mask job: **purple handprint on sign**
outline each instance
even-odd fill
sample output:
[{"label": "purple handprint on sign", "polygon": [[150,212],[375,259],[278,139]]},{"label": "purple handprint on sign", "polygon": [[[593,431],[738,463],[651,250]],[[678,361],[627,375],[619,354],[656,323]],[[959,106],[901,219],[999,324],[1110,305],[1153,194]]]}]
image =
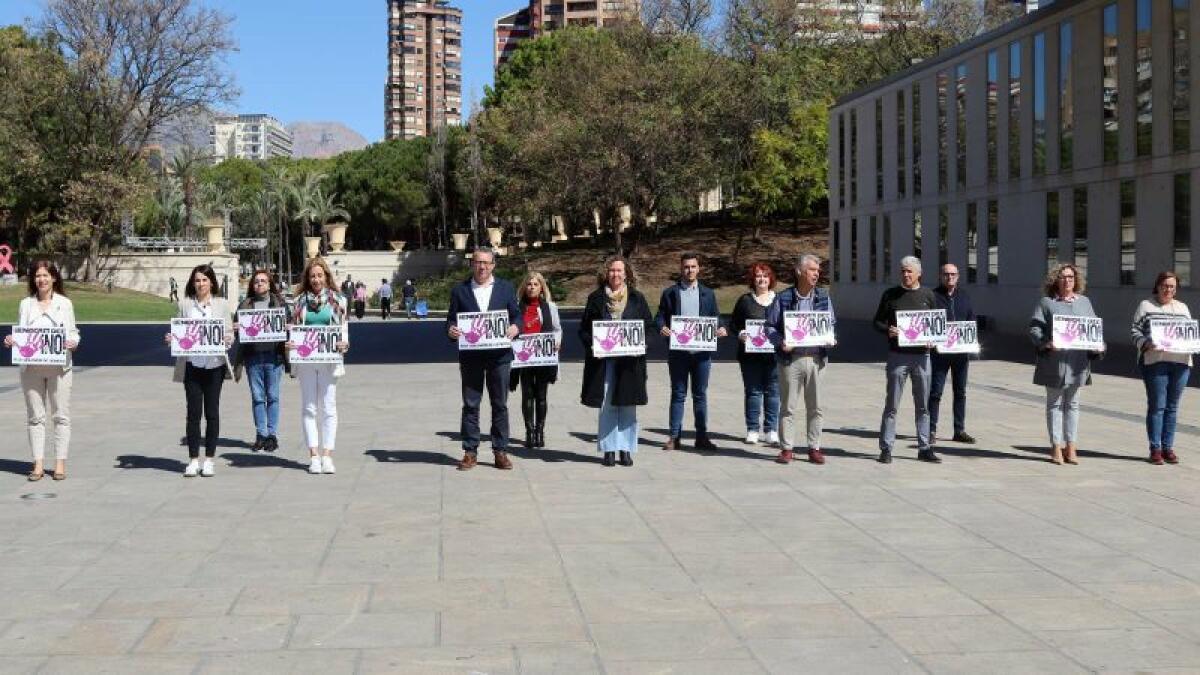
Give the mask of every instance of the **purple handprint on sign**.
[{"label": "purple handprint on sign", "polygon": [[317,350],[318,336],[315,331],[310,331],[305,334],[304,340],[301,344],[297,346],[297,351],[301,357],[307,357]]},{"label": "purple handprint on sign", "polygon": [[200,326],[197,324],[191,324],[187,326],[183,337],[173,336],[184,351],[189,351],[198,344],[200,335]]},{"label": "purple handprint on sign", "polygon": [[46,343],[45,335],[40,334],[28,337],[24,345],[18,345],[18,351],[23,358],[30,358],[39,353],[42,348]]},{"label": "purple handprint on sign", "polygon": [[909,322],[909,325],[902,330],[907,340],[915,340],[921,335],[920,321],[918,317],[912,317]]}]

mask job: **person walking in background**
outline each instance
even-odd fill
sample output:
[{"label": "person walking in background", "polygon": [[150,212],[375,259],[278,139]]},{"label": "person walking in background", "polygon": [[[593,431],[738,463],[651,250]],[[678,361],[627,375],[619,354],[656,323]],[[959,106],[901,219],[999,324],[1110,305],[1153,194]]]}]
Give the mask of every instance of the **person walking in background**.
[{"label": "person walking in background", "polygon": [[[20,382],[26,406],[26,428],[34,465],[27,479],[35,482],[43,478],[48,415],[54,425],[53,444],[55,455],[55,466],[52,476],[54,480],[65,480],[71,430],[70,413],[70,399],[72,388],[72,354],[80,344],[80,334],[77,328],[72,304],[65,294],[61,273],[54,264],[46,260],[38,260],[30,265],[27,276],[28,294],[19,304],[17,326],[31,328],[61,328],[65,330],[66,364],[62,366],[52,365],[20,365]],[[4,346],[11,349],[14,344],[13,335],[4,337]]]},{"label": "person walking in background", "polygon": [[901,260],[900,285],[884,291],[874,318],[875,328],[888,336],[889,350],[886,365],[886,397],[881,423],[879,445],[881,453],[877,461],[890,464],[896,435],[896,412],[907,380],[911,377],[919,460],[935,463],[942,461],[931,448],[929,426],[928,397],[930,382],[930,359],[928,346],[902,347],[898,345],[897,311],[936,310],[936,301],[931,290],[920,287],[921,261],[913,256],[906,256]]},{"label": "person walking in background", "polygon": [[[970,354],[944,354],[935,350],[931,356],[932,371],[929,398],[930,436],[931,442],[936,444],[940,402],[948,374],[952,376],[953,408],[953,442],[973,444],[976,440],[965,431],[966,395]],[[967,292],[959,286],[959,269],[951,263],[941,267],[941,284],[933,290],[937,308],[946,310],[946,321],[975,321],[976,317]]]},{"label": "person walking in background", "polygon": [[1045,387],[1046,397],[1046,419],[1051,445],[1052,462],[1056,464],[1077,464],[1077,434],[1080,387],[1091,384],[1090,362],[1100,356],[1100,352],[1056,349],[1053,342],[1053,316],[1058,315],[1093,317],[1097,316],[1088,298],[1084,295],[1085,281],[1075,264],[1065,263],[1054,266],[1045,277],[1042,297],[1034,309],[1029,328],[1029,336],[1037,351],[1033,383]]},{"label": "person walking in background", "polygon": [[[331,455],[335,447],[338,422],[336,394],[337,380],[345,373],[343,364],[317,363],[302,363],[291,366],[291,374],[299,380],[302,402],[302,429],[310,455],[309,474],[335,474],[336,468]],[[335,290],[333,273],[323,258],[317,257],[310,260],[305,267],[300,288],[294,304],[292,323],[297,325],[316,326],[340,325],[342,338],[335,347],[344,354],[349,350],[348,312],[342,297]],[[289,340],[284,346],[289,352],[297,347]]]},{"label": "person walking in background", "polygon": [[[184,477],[213,476],[215,469],[213,460],[220,435],[219,408],[224,380],[233,378],[228,353],[212,356],[177,357],[173,380],[184,385],[187,406],[186,427],[185,431],[189,457],[184,473]],[[227,348],[233,341],[231,314],[224,298],[220,297],[220,289],[216,274],[210,265],[205,264],[194,267],[185,288],[185,298],[178,303],[176,318],[205,319],[223,319],[226,325],[224,339]],[[204,448],[204,461],[200,461],[200,417],[205,419]],[[164,341],[170,345],[173,336],[168,332]]]},{"label": "person walking in background", "polygon": [[778,442],[777,424],[779,412],[779,396],[778,377],[774,354],[746,352],[746,344],[749,337],[746,328],[747,320],[765,320],[776,295],[773,290],[775,283],[775,274],[771,267],[764,263],[756,263],[748,269],[748,282],[750,290],[738,299],[732,315],[730,329],[739,339],[737,357],[744,387],[744,413],[746,428],[746,444],[758,444],[762,432],[767,443],[773,445]]},{"label": "person walking in background", "polygon": [[1132,338],[1138,353],[1138,362],[1145,386],[1147,398],[1146,426],[1149,444],[1149,462],[1156,465],[1177,464],[1179,460],[1174,450],[1174,439],[1179,403],[1188,382],[1192,361],[1190,353],[1168,351],[1165,345],[1155,344],[1151,338],[1150,325],[1153,320],[1191,318],[1187,305],[1176,299],[1179,282],[1178,277],[1173,271],[1164,271],[1157,276],[1152,296],[1140,302],[1134,314],[1131,331]]},{"label": "person walking in background", "polygon": [[796,285],[779,294],[767,312],[766,327],[768,338],[775,347],[781,394],[781,412],[778,463],[787,464],[792,461],[796,442],[797,413],[802,400],[806,411],[806,450],[809,462],[819,465],[826,463],[821,448],[823,421],[821,386],[824,370],[828,362],[828,347],[791,347],[786,344],[784,318],[785,312],[798,311],[830,312],[832,323],[836,326],[832,300],[826,290],[817,286],[820,278],[820,260],[816,255],[807,254],[800,257],[795,266]]},{"label": "person walking in background", "polygon": [[393,293],[393,289],[386,278],[382,278],[380,286],[377,291],[380,299],[380,304],[381,316],[383,320],[387,320],[391,312],[391,302]]},{"label": "person walking in background", "polygon": [[173,302],[178,302],[179,298],[178,293],[178,285],[176,279],[172,276],[169,280],[169,300]]},{"label": "person walking in background", "polygon": [[[713,352],[685,350],[670,350],[668,357],[668,366],[671,385],[671,395],[669,411],[669,437],[663,447],[666,451],[682,449],[681,438],[684,410],[690,381],[696,434],[695,448],[699,450],[715,450],[717,446],[709,439],[707,425],[707,391]],[[680,255],[680,281],[662,291],[656,321],[660,335],[669,339],[671,335],[671,318],[676,317],[720,317],[714,291],[699,282],[700,266],[698,254],[689,252]],[[724,327],[718,327],[717,337],[724,337],[728,334]]]},{"label": "person walking in background", "polygon": [[[485,385],[488,393],[492,416],[490,434],[496,469],[510,470],[513,464],[508,456],[509,424],[507,401],[511,361],[513,357],[511,347],[506,346],[500,349],[458,350],[462,386],[461,439],[464,455],[458,466],[459,471],[471,470],[476,466],[480,434],[479,425],[480,405]],[[494,277],[495,253],[490,249],[477,249],[471,256],[472,276],[452,289],[446,325],[448,338],[457,341],[462,333],[457,325],[457,315],[462,312],[507,311],[509,323],[507,335],[510,339],[518,334],[521,316],[515,291],[510,282]]]},{"label": "person walking in background", "polygon": [[[355,297],[355,285],[352,279],[352,275],[348,274],[345,280],[340,287],[341,293],[344,299],[345,307],[352,308]],[[304,285],[304,280],[302,280],[300,284]]]},{"label": "person walking in background", "polygon": [[367,299],[367,291],[364,282],[358,282],[355,287],[354,304],[355,315],[357,319],[362,320],[365,314]]},{"label": "person walking in background", "polygon": [[597,358],[592,350],[594,321],[628,320],[641,321],[648,336],[654,328],[655,321],[643,294],[636,290],[636,273],[630,262],[618,255],[608,259],[599,276],[599,287],[588,296],[582,316],[578,333],[585,353],[581,398],[583,406],[599,409],[597,448],[602,453],[604,465],[610,467],[619,462],[622,466],[631,466],[638,447],[637,407],[648,403],[646,355]]},{"label": "person walking in background", "polygon": [[[234,350],[233,366],[235,382],[239,380],[244,369],[251,394],[252,412],[257,435],[251,450],[255,452],[262,451],[273,452],[278,449],[278,429],[280,414],[280,396],[282,374],[288,367],[287,359],[288,355],[283,342],[267,342],[243,343],[239,341]],[[246,298],[238,305],[238,310],[286,308],[286,302],[273,282],[270,274],[265,270],[257,270],[252,274]]]},{"label": "person walking in background", "polygon": [[412,319],[417,297],[416,288],[413,280],[410,278],[406,280],[402,289],[402,293],[405,309],[407,319]]},{"label": "person walking in background", "polygon": [[[548,408],[548,387],[557,381],[558,366],[540,366],[511,370],[509,387],[510,393],[520,387],[522,400],[522,412],[525,428],[525,447],[530,448],[545,448],[544,430]],[[528,272],[518,291],[518,301],[521,319],[518,326],[520,334],[554,333],[557,347],[561,350],[562,338],[562,326],[557,306],[553,303],[550,290],[543,276],[537,272]]]}]

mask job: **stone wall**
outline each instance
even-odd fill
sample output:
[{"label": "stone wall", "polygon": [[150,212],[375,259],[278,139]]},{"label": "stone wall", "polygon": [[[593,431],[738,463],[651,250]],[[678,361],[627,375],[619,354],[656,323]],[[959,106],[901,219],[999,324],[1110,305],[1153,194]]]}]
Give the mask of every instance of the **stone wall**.
[{"label": "stone wall", "polygon": [[[171,277],[177,281],[181,296],[192,268],[202,264],[211,264],[222,284],[230,283],[229,295],[236,298],[239,275],[238,256],[228,253],[188,252],[175,253],[157,252],[150,253],[114,252],[101,256],[99,279],[100,283],[111,283],[117,287],[169,297]],[[83,260],[63,260],[63,271],[66,276],[77,278],[82,274]]]},{"label": "stone wall", "polygon": [[334,252],[327,255],[326,259],[333,270],[339,284],[349,275],[355,281],[363,281],[373,289],[384,277],[394,283],[409,278],[416,279],[433,276],[440,276],[450,269],[463,265],[465,260],[461,252],[428,250],[400,251],[350,251]]}]

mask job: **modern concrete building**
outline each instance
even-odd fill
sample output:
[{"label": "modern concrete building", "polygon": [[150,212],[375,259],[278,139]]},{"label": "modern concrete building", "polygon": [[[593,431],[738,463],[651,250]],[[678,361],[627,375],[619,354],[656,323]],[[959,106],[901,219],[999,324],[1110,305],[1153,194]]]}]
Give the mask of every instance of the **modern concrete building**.
[{"label": "modern concrete building", "polygon": [[1109,341],[1127,341],[1130,317],[1160,271],[1174,269],[1182,279],[1181,300],[1193,300],[1192,252],[1200,235],[1196,198],[1200,193],[1200,95],[1194,74],[1200,69],[1200,51],[1192,43],[1200,31],[1200,13],[1190,0],[1060,0],[842,99],[830,110],[829,170],[832,276],[841,314],[870,317],[884,288],[895,284],[900,257],[912,254],[923,259],[924,283],[935,286],[940,263],[955,262],[979,312],[992,316],[998,331],[1023,334],[1049,265],[1072,260],[1086,272],[1087,294],[1104,318]]},{"label": "modern concrete building", "polygon": [[431,135],[440,125],[452,126],[462,124],[462,11],[448,4],[448,0],[387,0],[388,14],[388,78],[385,87],[385,135],[387,139],[413,138]]},{"label": "modern concrete building", "polygon": [[503,15],[496,20],[494,29],[495,49],[494,56],[496,69],[504,64],[511,53],[521,41],[532,38],[565,26],[588,26],[599,27],[610,26],[637,19],[641,6],[640,0],[529,0],[527,7]]},{"label": "modern concrete building", "polygon": [[494,58],[493,65],[496,70],[506,62],[519,43],[531,37],[530,13],[528,8],[522,8],[497,18],[494,23]]},{"label": "modern concrete building", "polygon": [[275,157],[293,157],[293,142],[292,135],[280,121],[269,115],[261,114],[220,115],[213,119],[209,129],[210,148],[215,164],[232,157],[245,159],[266,160]]}]

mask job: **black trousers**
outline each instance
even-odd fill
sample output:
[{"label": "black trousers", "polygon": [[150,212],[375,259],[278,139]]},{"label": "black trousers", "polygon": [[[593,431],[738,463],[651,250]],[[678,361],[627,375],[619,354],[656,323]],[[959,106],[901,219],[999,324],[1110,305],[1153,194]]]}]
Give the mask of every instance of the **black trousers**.
[{"label": "black trousers", "polygon": [[485,386],[488,394],[491,411],[490,437],[493,451],[507,451],[510,435],[507,403],[510,365],[507,361],[501,363],[498,357],[469,357],[459,361],[462,384],[462,408],[460,434],[463,451],[476,454],[480,441],[480,407]]},{"label": "black trousers", "polygon": [[186,435],[189,457],[194,459],[199,457],[200,438],[200,421],[202,414],[206,422],[204,440],[206,457],[214,457],[219,437],[219,411],[221,391],[224,382],[225,366],[210,369],[198,368],[187,362],[184,380],[187,410],[186,427]]},{"label": "black trousers", "polygon": [[545,370],[553,371],[553,368],[530,368],[524,370],[520,377],[522,401],[522,411],[526,432],[533,430],[543,431],[545,425],[548,406],[547,398],[548,394],[548,387],[553,378],[553,373]]},{"label": "black trousers", "polygon": [[388,318],[391,312],[391,297],[381,297],[380,299],[381,315],[384,320]]}]

